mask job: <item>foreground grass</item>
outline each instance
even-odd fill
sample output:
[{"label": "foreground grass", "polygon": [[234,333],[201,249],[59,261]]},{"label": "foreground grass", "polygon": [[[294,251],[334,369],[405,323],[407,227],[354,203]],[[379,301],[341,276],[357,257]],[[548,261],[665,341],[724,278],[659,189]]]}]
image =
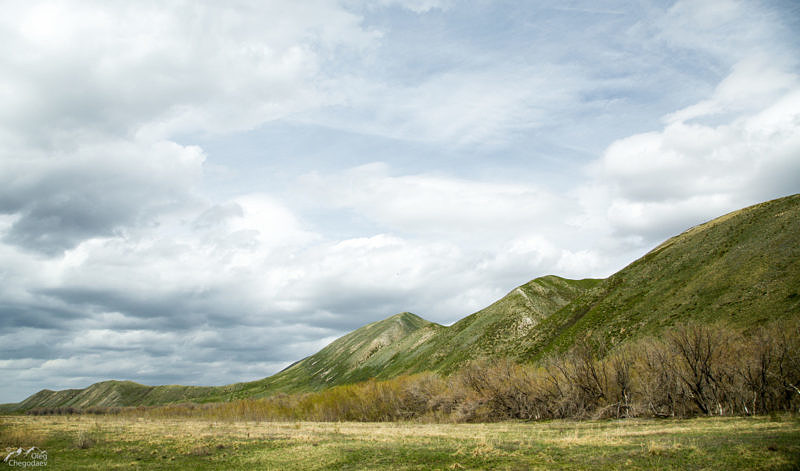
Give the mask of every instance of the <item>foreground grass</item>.
[{"label": "foreground grass", "polygon": [[354,423],[286,423],[218,422],[183,419],[143,419],[106,416],[56,416],[44,417],[0,416],[0,452],[8,447],[37,446],[48,451],[47,469],[199,469],[303,469],[594,469],[797,469],[800,465],[800,420],[789,416],[749,418],[705,418],[686,420],[634,420],[612,421],[476,424]]}]

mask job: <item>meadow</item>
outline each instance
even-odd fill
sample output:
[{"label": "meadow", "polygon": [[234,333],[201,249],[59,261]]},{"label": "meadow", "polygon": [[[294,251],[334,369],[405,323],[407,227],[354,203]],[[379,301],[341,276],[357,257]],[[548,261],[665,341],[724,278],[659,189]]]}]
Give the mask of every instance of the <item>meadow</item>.
[{"label": "meadow", "polygon": [[800,468],[800,418],[790,414],[753,417],[673,419],[633,419],[590,421],[559,420],[540,422],[509,421],[489,424],[433,424],[402,422],[367,423],[355,422],[256,422],[102,415],[52,416],[0,416],[0,450],[34,446],[47,451],[47,464],[37,468],[50,470],[165,469],[229,470],[272,469],[280,470],[375,469],[423,470],[434,469],[794,469]]}]

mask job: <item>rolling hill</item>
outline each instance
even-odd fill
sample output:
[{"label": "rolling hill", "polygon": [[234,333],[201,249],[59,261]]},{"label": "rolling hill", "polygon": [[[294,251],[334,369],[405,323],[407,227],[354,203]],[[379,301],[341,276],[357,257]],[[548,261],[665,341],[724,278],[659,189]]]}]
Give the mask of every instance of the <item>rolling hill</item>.
[{"label": "rolling hill", "polygon": [[151,386],[115,381],[99,383],[82,390],[40,391],[19,404],[6,405],[4,410],[26,410],[38,407],[72,407],[148,405],[190,401],[205,402],[265,396],[279,392],[312,391],[373,378],[390,378],[401,374],[428,371],[449,374],[476,357],[503,356],[529,362],[572,345],[577,337],[600,333],[611,347],[641,335],[652,335],[669,326],[687,321],[724,322],[744,330],[775,319],[800,316],[800,194],[748,207],[694,227],[670,239],[605,280],[570,280],[554,276],[540,277],[516,288],[493,304],[449,326],[436,325],[410,313],[402,313],[357,329],[273,376],[260,380],[217,387]]}]

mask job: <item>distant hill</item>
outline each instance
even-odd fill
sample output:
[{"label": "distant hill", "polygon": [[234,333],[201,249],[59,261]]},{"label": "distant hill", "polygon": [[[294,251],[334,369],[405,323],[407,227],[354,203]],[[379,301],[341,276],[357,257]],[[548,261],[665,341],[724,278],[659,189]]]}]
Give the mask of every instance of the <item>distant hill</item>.
[{"label": "distant hill", "polygon": [[576,339],[598,333],[612,347],[640,335],[652,335],[669,326],[687,321],[724,322],[745,330],[774,319],[800,316],[800,195],[794,195],[742,209],[692,228],[662,244],[606,280],[570,280],[554,276],[540,277],[516,288],[492,305],[449,326],[436,325],[410,313],[402,313],[357,329],[273,376],[260,380],[219,387],[146,386],[130,382],[106,381],[81,390],[40,391],[19,404],[5,405],[0,410],[26,410],[38,407],[76,407],[149,405],[191,401],[205,402],[265,396],[280,392],[312,391],[373,378],[383,379],[426,370],[449,374],[476,357],[504,356],[527,362],[572,345]]},{"label": "distant hill", "polygon": [[17,404],[5,404],[0,407],[0,411],[27,410],[35,408],[46,408],[69,407],[77,409],[84,409],[92,407],[108,407],[142,405],[153,405],[180,402],[188,402],[208,396],[216,388],[210,387],[169,385],[165,386],[148,386],[130,381],[112,381],[96,383],[84,389],[71,389],[58,391],[44,390],[38,392]]}]

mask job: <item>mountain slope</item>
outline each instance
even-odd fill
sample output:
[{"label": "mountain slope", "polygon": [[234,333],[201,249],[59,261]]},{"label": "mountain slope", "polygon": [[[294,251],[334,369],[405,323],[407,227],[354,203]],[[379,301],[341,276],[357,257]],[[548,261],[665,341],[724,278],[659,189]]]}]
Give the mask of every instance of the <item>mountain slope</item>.
[{"label": "mountain slope", "polygon": [[270,389],[277,388],[281,390],[314,390],[333,385],[356,382],[373,377],[375,371],[386,365],[387,356],[391,357],[397,350],[398,344],[404,339],[418,332],[437,332],[443,327],[427,321],[414,314],[405,312],[362,327],[336,340],[315,354],[296,363],[266,380]]},{"label": "mountain slope", "polygon": [[402,313],[358,329],[335,341],[319,352],[296,363],[276,374],[262,380],[226,386],[223,394],[208,400],[264,396],[280,392],[313,391],[336,385],[354,383],[372,378],[385,379],[404,374],[425,371],[451,372],[475,357],[507,354],[515,349],[518,339],[539,322],[577,297],[587,289],[597,284],[600,280],[569,280],[554,276],[547,276],[533,280],[516,288],[494,304],[463,319],[448,327],[429,322],[411,313]]},{"label": "mountain slope", "polygon": [[519,342],[544,319],[575,299],[586,290],[598,284],[601,280],[570,280],[554,276],[548,276],[535,279],[516,288],[499,300],[486,308],[462,319],[448,327],[439,329],[437,333],[427,338],[410,337],[398,346],[398,352],[386,369],[376,376],[386,378],[402,373],[429,371],[445,373],[453,372],[470,360],[486,356],[514,356],[518,349]]},{"label": "mountain slope", "polygon": [[693,321],[709,322],[722,321],[740,328],[749,328],[774,319],[800,316],[800,195],[794,195],[748,207],[694,227],[666,241],[641,258],[635,261],[544,321],[529,335],[525,357],[536,358],[555,348],[563,348],[573,344],[576,337],[591,332],[603,333],[610,346],[636,335],[654,334],[663,328],[680,322]]}]

